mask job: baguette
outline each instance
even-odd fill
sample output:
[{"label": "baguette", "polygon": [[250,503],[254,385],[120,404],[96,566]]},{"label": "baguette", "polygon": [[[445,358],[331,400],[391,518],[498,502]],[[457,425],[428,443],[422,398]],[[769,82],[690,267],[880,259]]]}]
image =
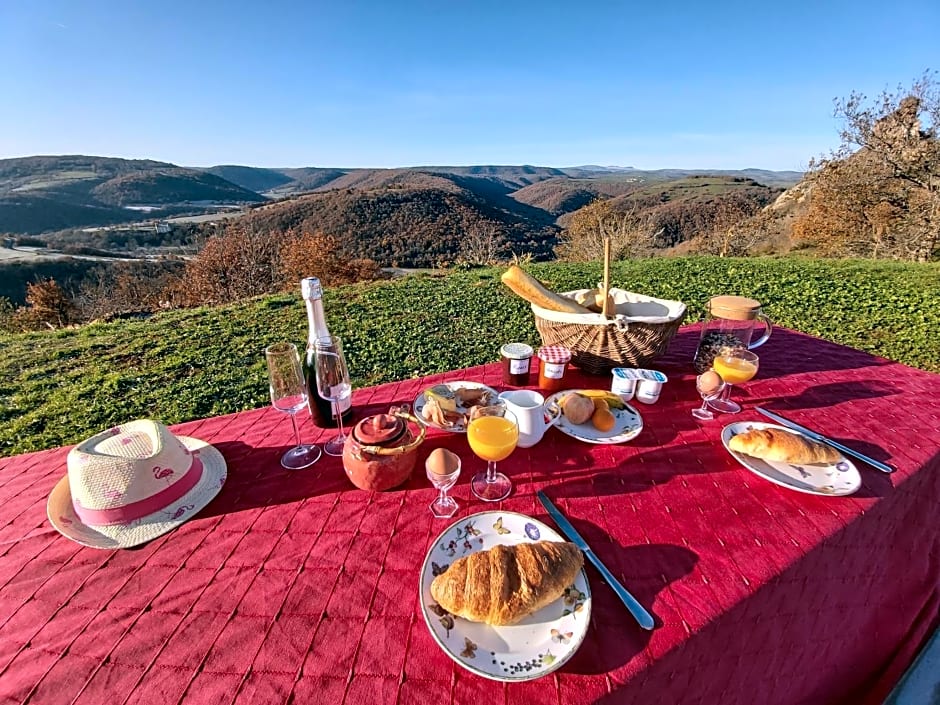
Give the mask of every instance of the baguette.
[{"label": "baguette", "polygon": [[516,265],[511,265],[507,271],[502,274],[501,281],[515,293],[530,303],[545,309],[553,311],[581,314],[589,314],[593,312],[571,299],[560,295],[547,289],[537,280],[529,275]]},{"label": "baguette", "polygon": [[559,598],[574,582],[583,565],[583,554],[574,544],[567,542],[540,541],[509,546],[497,545],[485,551],[480,551],[458,559],[432,581],[430,593],[440,606],[453,615],[473,621],[496,625],[507,625],[515,623]]},{"label": "baguette", "polygon": [[762,459],[771,461],[798,464],[836,463],[842,457],[835,449],[802,436],[775,428],[754,429],[732,437],[727,445],[731,450]]}]

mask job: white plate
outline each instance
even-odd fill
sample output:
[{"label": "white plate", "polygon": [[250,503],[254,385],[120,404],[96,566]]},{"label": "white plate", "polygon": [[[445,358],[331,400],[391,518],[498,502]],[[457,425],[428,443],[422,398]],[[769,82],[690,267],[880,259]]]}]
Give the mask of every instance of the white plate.
[{"label": "white plate", "polygon": [[[615,425],[610,431],[602,432],[595,428],[590,420],[581,424],[573,424],[562,415],[554,426],[564,433],[581,441],[594,444],[615,444],[630,441],[640,434],[643,428],[642,418],[637,410],[629,403],[625,403],[625,409],[610,409],[615,419]],[[570,393],[583,391],[576,389],[554,393],[545,402],[559,403],[561,398]]]},{"label": "white plate", "polygon": [[761,459],[731,450],[728,446],[730,439],[734,436],[752,429],[776,429],[812,440],[797,431],[778,425],[760,422],[735,422],[724,427],[721,436],[723,445],[736,460],[752,472],[763,478],[783,487],[800,492],[829,496],[847,496],[858,490],[861,484],[860,474],[853,463],[840,454],[840,460],[833,464],[803,464],[799,465]]},{"label": "white plate", "polygon": [[508,626],[492,626],[451,616],[438,605],[431,596],[430,585],[436,575],[441,573],[457,558],[498,545],[512,545],[540,540],[565,541],[556,531],[536,519],[513,512],[488,511],[469,516],[454,523],[433,542],[422,566],[420,588],[421,605],[425,620],[436,642],[455,662],[474,673],[490,679],[502,681],[521,681],[539,678],[559,668],[575,653],[587,633],[591,611],[591,595],[587,577],[583,569],[565,595],[516,624]]},{"label": "white plate", "polygon": [[[451,432],[460,433],[466,433],[466,426],[463,422],[448,426],[443,426],[432,422],[424,418],[422,413],[427,400],[425,393],[426,390],[422,390],[415,399],[413,406],[414,414],[425,426]],[[470,381],[454,381],[441,383],[450,390],[465,389],[484,389],[491,393],[494,400],[498,397],[498,392],[492,388],[484,384]],[[458,405],[458,410],[465,411],[464,407]]]}]

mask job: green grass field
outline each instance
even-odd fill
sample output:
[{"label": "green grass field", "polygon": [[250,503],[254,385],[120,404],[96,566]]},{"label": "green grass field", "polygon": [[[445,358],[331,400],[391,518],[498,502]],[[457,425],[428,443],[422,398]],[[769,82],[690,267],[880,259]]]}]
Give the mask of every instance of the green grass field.
[{"label": "green grass field", "polygon": [[[307,323],[298,290],[221,307],[169,312],[144,320],[94,324],[67,330],[0,336],[0,456],[74,443],[110,425],[137,417],[152,417],[171,423],[262,406],[269,403],[262,350],[269,343],[284,339],[304,344]],[[683,300],[689,307],[688,321],[698,320],[710,295],[731,293],[756,297],[775,323],[940,373],[940,264],[757,258],[725,259],[698,257],[617,262],[612,267],[612,285],[657,297]],[[496,360],[499,345],[509,339],[539,343],[529,307],[499,282],[500,268],[434,275],[418,274],[386,282],[354,285],[326,291],[324,302],[331,331],[343,336],[355,387],[413,377]],[[527,268],[557,292],[596,285],[600,277],[600,265],[550,263]]]}]

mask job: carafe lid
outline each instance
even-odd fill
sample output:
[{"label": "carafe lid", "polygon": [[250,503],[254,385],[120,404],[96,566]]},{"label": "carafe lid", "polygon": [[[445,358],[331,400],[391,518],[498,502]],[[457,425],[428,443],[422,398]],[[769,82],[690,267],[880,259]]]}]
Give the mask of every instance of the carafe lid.
[{"label": "carafe lid", "polygon": [[762,305],[757,300],[740,296],[723,295],[712,297],[708,303],[708,311],[714,317],[731,320],[753,320],[757,318]]},{"label": "carafe lid", "polygon": [[362,419],[354,428],[353,434],[356,441],[364,445],[392,445],[404,433],[405,425],[401,418],[390,414],[379,414]]}]

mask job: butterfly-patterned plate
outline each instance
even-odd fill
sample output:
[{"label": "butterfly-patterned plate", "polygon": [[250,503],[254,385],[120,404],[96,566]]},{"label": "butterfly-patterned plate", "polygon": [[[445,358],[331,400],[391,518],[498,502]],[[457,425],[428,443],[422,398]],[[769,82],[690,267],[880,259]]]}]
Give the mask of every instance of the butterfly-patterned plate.
[{"label": "butterfly-patterned plate", "polygon": [[468,670],[486,678],[502,681],[523,681],[541,677],[558,669],[576,652],[586,635],[591,615],[591,594],[586,574],[583,569],[562,597],[516,624],[508,626],[492,626],[452,616],[437,604],[431,596],[430,586],[435,576],[443,572],[456,559],[499,544],[512,545],[542,540],[565,541],[554,529],[535,519],[518,513],[501,511],[487,511],[463,518],[448,527],[431,545],[422,567],[420,585],[420,599],[425,620],[436,643],[457,663]]},{"label": "butterfly-patterned plate", "polygon": [[853,463],[842,455],[836,463],[795,464],[761,459],[731,450],[728,445],[733,436],[755,429],[774,429],[800,436],[799,432],[779,425],[760,422],[736,422],[725,426],[721,436],[722,442],[728,452],[742,465],[755,474],[771,482],[795,491],[826,496],[844,496],[852,494],[858,490],[861,485],[861,478],[859,472]]}]

